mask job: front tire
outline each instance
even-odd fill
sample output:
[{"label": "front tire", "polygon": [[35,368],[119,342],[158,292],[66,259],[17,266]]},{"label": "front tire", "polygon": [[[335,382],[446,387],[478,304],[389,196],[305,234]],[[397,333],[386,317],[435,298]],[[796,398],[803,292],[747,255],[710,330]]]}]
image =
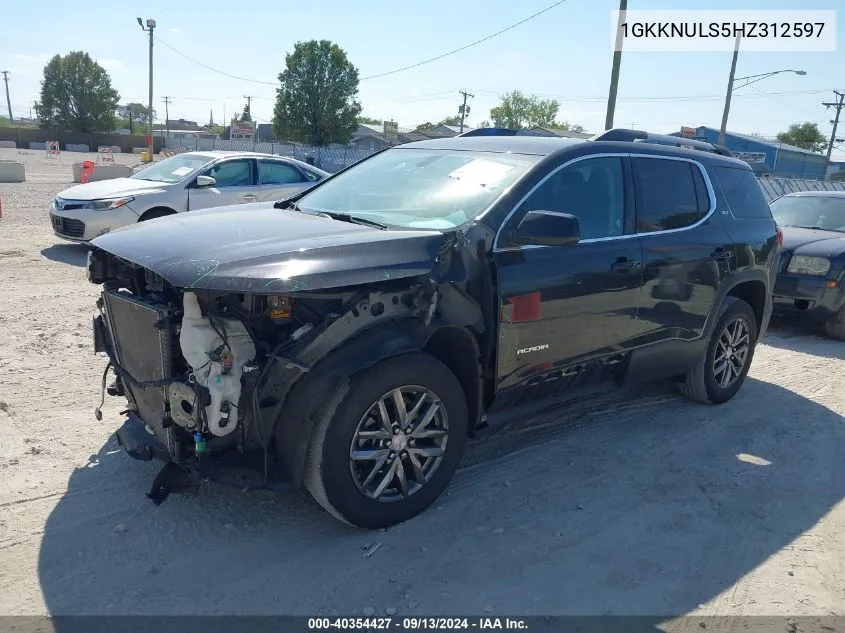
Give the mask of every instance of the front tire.
[{"label": "front tire", "polygon": [[468,434],[468,415],[465,395],[459,381],[444,364],[427,354],[415,353],[386,360],[364,371],[340,389],[327,405],[312,435],[304,476],[305,487],[318,503],[337,518],[355,526],[373,529],[388,527],[416,516],[438,498],[448,484],[457,468]]},{"label": "front tire", "polygon": [[843,306],[836,315],[825,322],[824,326],[825,334],[829,337],[841,341],[845,341],[845,306]]},{"label": "front tire", "polygon": [[757,341],[757,325],[755,315],[750,305],[741,299],[734,297],[727,297],[720,317],[714,329],[703,356],[686,375],[684,381],[679,385],[682,393],[690,399],[707,404],[721,404],[731,399],[738,391],[744,382],[751,364]]}]

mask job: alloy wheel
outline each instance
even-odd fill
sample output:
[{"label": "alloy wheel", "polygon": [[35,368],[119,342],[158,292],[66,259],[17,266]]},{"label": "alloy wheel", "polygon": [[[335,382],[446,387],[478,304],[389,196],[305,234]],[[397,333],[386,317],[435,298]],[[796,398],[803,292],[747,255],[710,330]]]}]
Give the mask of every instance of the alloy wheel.
[{"label": "alloy wheel", "polygon": [[369,498],[384,502],[400,501],[419,491],[432,477],[439,467],[445,452],[449,430],[445,408],[436,394],[427,388],[416,386],[402,386],[389,391],[372,404],[359,422],[353,436],[349,456],[352,475],[358,489]]},{"label": "alloy wheel", "polygon": [[733,384],[743,372],[747,361],[750,349],[750,334],[748,325],[744,318],[736,318],[726,325],[718,340],[713,363],[713,374],[716,384],[723,389],[727,388]]}]

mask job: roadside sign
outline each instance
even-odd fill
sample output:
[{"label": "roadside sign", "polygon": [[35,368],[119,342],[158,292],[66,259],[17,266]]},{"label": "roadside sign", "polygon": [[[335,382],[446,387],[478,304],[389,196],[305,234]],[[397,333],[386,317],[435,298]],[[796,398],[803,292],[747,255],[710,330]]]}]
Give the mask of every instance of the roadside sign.
[{"label": "roadside sign", "polygon": [[386,142],[395,142],[398,137],[398,123],[393,121],[383,121],[383,130],[384,138]]},{"label": "roadside sign", "polygon": [[230,139],[242,139],[251,140],[254,138],[255,130],[255,122],[243,122],[233,123],[230,129]]},{"label": "roadside sign", "polygon": [[765,163],[766,159],[766,153],[760,152],[732,152],[733,156],[739,159],[749,163]]},{"label": "roadside sign", "polygon": [[695,128],[685,126],[681,126],[680,133],[682,137],[691,138],[696,138],[696,132]]}]

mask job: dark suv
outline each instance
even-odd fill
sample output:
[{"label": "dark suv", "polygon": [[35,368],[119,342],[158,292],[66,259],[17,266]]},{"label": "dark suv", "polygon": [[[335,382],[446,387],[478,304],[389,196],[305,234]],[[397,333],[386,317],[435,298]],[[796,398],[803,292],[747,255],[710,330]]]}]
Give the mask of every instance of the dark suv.
[{"label": "dark suv", "polygon": [[381,152],[315,186],[308,192],[277,203],[214,209],[154,220],[96,238],[89,256],[88,280],[104,286],[95,323],[95,348],[108,354],[115,379],[108,393],[128,398],[127,419],[116,436],[132,457],[168,461],[148,494],[158,503],[170,492],[192,490],[204,479],[255,487],[282,481],[307,489],[326,510],[350,524],[372,528],[392,525],[418,514],[439,496],[454,473],[468,437],[491,412],[603,380],[609,385],[664,378],[675,379],[687,396],[704,403],[725,403],[740,389],[769,318],[780,235],[750,166],[702,143],[688,150],[640,133],[615,130],[590,140],[524,137],[471,137],[410,143]]}]

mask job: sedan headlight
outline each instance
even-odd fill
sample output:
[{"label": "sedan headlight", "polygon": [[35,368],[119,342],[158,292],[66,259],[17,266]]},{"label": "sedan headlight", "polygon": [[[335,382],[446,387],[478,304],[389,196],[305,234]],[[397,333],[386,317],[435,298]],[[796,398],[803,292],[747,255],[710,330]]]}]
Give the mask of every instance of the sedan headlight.
[{"label": "sedan headlight", "polygon": [[797,274],[821,276],[827,274],[830,269],[830,260],[824,257],[804,256],[798,255],[792,257],[788,266],[787,272]]},{"label": "sedan headlight", "polygon": [[126,197],[124,198],[118,198],[95,200],[87,204],[86,207],[90,209],[102,211],[115,209],[125,205],[135,199],[132,197]]}]

